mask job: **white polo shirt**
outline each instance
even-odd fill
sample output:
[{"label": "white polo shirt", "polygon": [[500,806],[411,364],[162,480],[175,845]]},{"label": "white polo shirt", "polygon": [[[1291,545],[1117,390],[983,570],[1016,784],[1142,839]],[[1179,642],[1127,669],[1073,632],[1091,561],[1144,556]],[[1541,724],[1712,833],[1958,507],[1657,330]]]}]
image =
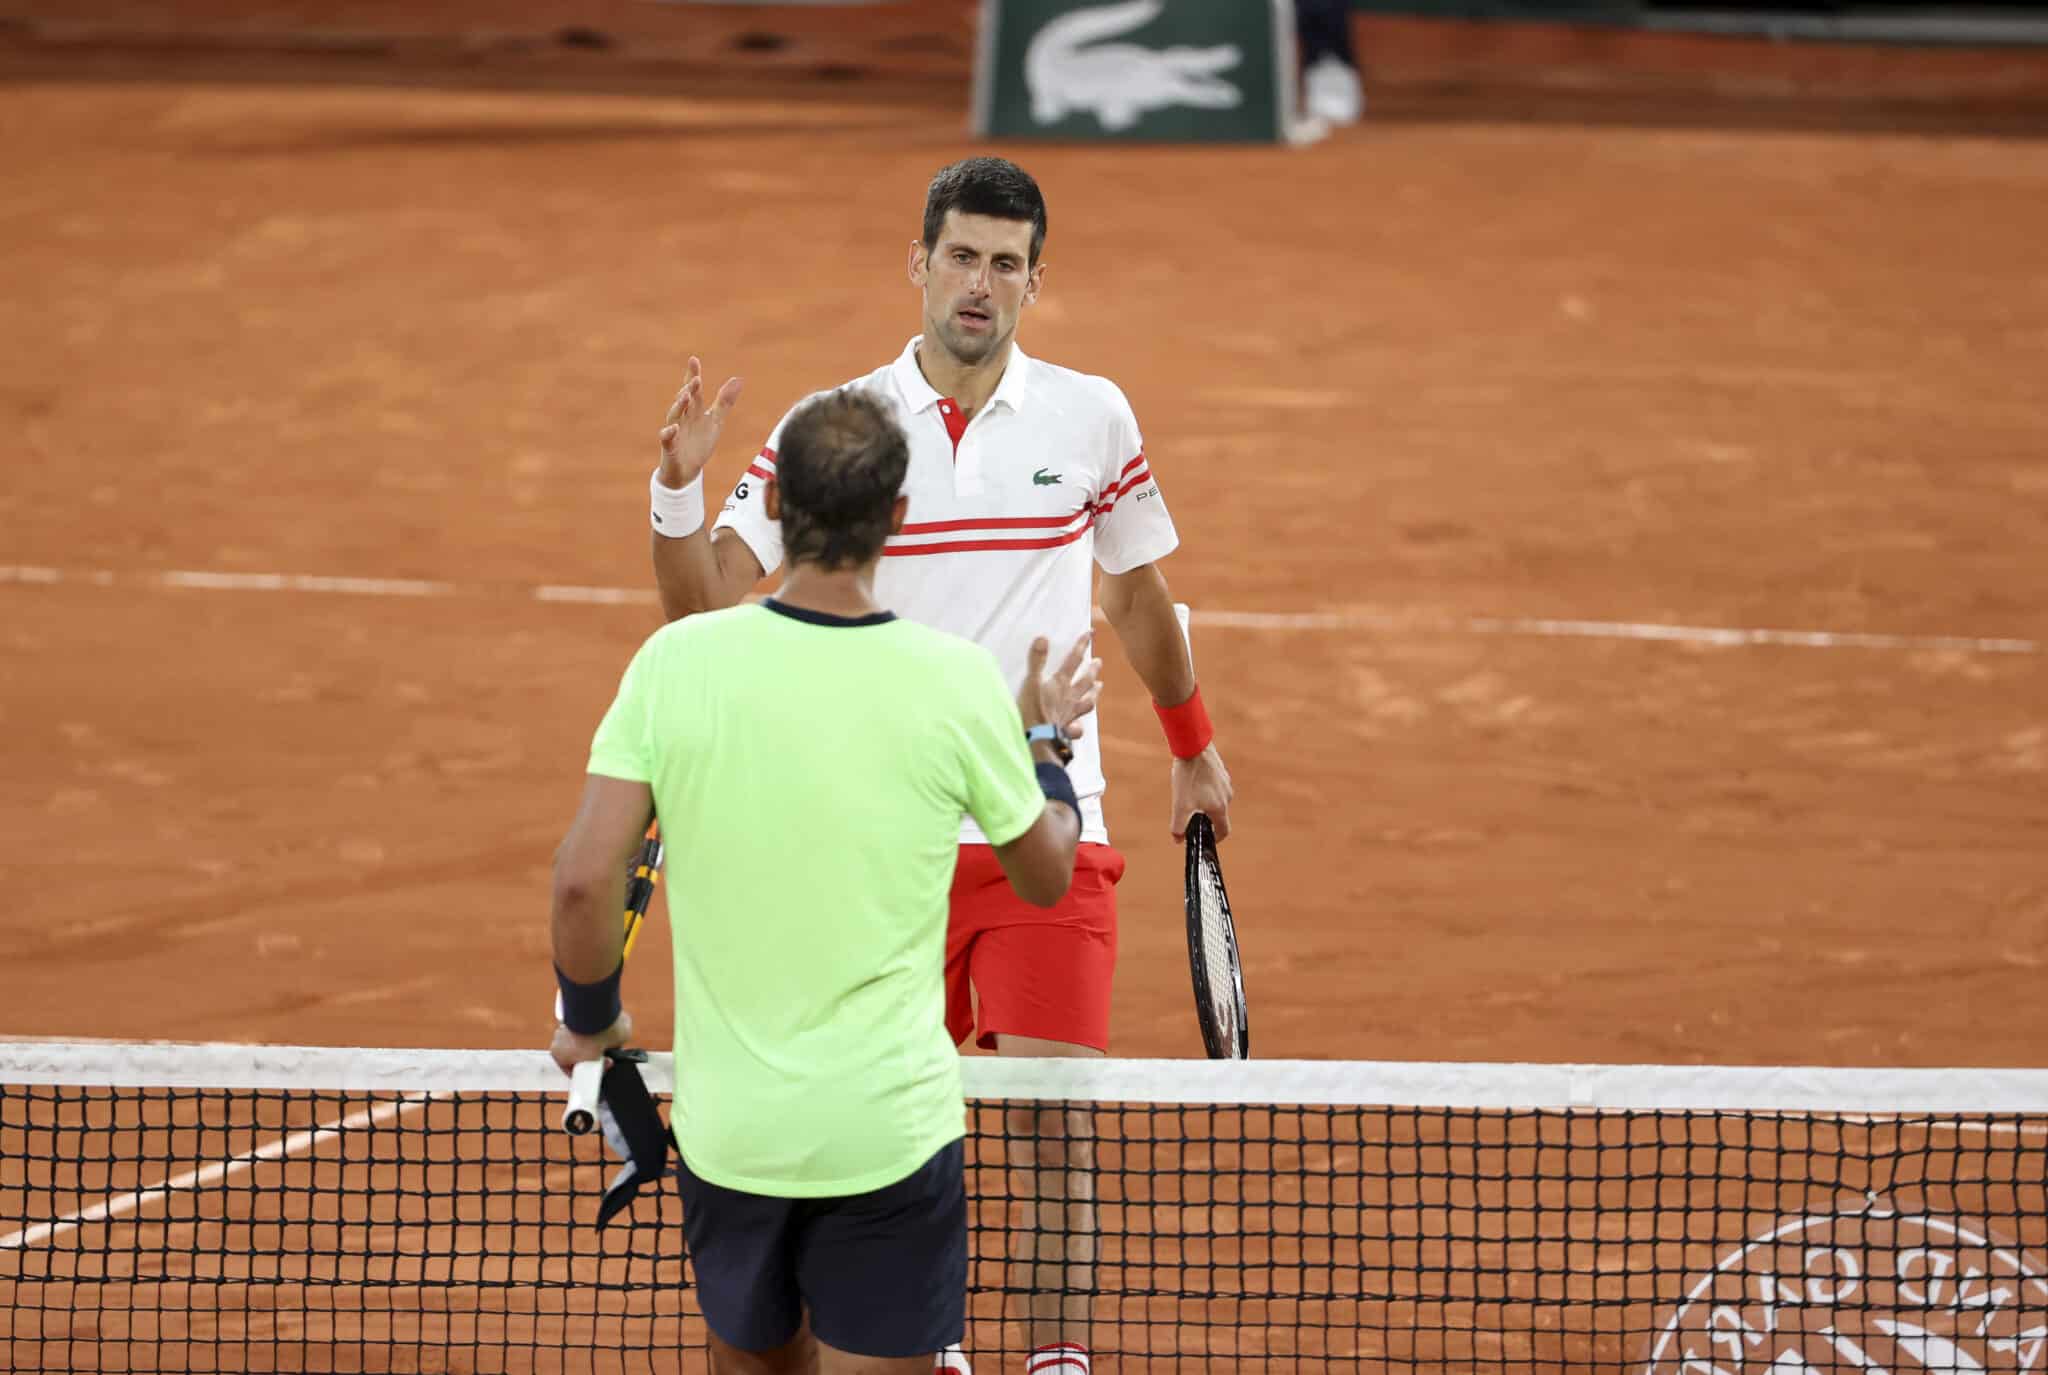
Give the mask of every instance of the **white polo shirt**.
[{"label": "white polo shirt", "polygon": [[[957,406],[927,383],[915,359],[915,337],[895,361],[846,385],[886,402],[908,437],[910,454],[904,489],[910,500],[904,530],[888,540],[876,581],[876,600],[901,616],[974,641],[994,653],[1012,690],[1021,685],[1030,641],[1041,634],[1051,639],[1054,664],[1092,623],[1093,565],[1115,575],[1157,560],[1177,548],[1178,537],[1150,471],[1133,411],[1115,383],[1029,358],[1013,345],[1004,375],[986,406],[962,427]],[[778,524],[766,516],[762,480],[772,475],[786,414],[725,503],[716,526],[734,530],[771,574],[785,554]],[[1084,841],[1108,842],[1100,798],[1105,788],[1097,720],[1088,716],[1069,773],[1081,803]],[[987,843],[971,820],[964,820],[962,843]]]}]

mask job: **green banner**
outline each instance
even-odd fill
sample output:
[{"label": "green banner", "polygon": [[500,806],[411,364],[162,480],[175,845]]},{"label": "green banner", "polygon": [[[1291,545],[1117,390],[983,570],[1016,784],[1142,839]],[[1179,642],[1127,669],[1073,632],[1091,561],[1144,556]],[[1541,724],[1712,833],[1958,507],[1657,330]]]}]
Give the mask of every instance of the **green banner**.
[{"label": "green banner", "polygon": [[975,95],[975,131],[993,137],[1098,140],[1272,142],[1286,139],[1294,88],[1293,0],[984,0]]}]

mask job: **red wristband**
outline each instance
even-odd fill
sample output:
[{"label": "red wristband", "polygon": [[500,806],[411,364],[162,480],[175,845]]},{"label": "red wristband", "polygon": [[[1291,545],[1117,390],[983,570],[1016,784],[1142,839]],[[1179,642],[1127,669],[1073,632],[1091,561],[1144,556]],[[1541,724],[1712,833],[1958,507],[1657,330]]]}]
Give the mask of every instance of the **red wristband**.
[{"label": "red wristband", "polygon": [[1213,739],[1214,730],[1197,686],[1187,700],[1177,706],[1167,707],[1154,702],[1154,709],[1160,720],[1173,755],[1176,759],[1189,759],[1200,755]]}]

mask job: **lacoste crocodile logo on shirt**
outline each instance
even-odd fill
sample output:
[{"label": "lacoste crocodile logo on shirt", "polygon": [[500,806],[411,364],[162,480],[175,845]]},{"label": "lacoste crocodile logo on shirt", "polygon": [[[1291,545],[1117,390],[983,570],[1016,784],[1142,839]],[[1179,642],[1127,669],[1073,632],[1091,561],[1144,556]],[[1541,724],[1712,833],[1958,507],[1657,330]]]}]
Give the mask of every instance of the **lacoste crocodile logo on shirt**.
[{"label": "lacoste crocodile logo on shirt", "polygon": [[1050,473],[1045,469],[1041,468],[1033,472],[1032,479],[1035,485],[1056,485],[1061,483],[1061,475],[1054,473]]}]

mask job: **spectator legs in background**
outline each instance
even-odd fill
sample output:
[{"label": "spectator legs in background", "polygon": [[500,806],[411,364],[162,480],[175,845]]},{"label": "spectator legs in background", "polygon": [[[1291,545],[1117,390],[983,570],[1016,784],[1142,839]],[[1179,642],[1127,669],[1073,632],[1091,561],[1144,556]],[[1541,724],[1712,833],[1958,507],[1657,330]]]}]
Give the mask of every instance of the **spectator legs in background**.
[{"label": "spectator legs in background", "polygon": [[1333,125],[1352,125],[1360,120],[1366,102],[1350,32],[1350,0],[1296,0],[1297,30],[1303,75],[1305,113]]}]

